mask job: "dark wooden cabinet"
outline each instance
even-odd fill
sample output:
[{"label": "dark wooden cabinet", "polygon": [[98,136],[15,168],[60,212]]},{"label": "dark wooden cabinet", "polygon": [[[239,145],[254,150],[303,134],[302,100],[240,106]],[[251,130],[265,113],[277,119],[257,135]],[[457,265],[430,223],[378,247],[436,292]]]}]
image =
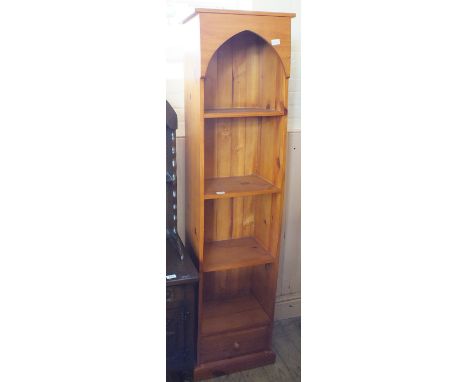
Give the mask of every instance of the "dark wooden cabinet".
[{"label": "dark wooden cabinet", "polygon": [[198,273],[177,232],[177,190],[176,161],[176,148],[175,131],[177,127],[177,117],[171,106],[166,102],[166,227],[166,367],[168,380],[191,380],[195,361],[195,334],[196,310],[195,297],[197,293],[198,279]]},{"label": "dark wooden cabinet", "polygon": [[198,273],[186,252],[182,259],[179,249],[180,247],[174,243],[175,238],[171,237],[166,240],[166,273],[168,276],[175,275],[177,277],[166,280],[166,365],[168,370],[179,371],[192,371],[195,360],[195,320],[196,316],[195,297],[197,290]]}]

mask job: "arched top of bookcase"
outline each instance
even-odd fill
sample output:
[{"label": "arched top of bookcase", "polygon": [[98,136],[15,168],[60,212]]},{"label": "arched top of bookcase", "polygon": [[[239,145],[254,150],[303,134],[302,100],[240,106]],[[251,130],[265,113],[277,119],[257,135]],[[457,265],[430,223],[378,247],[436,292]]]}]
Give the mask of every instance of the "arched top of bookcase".
[{"label": "arched top of bookcase", "polygon": [[198,11],[201,38],[200,45],[201,50],[200,65],[200,77],[205,78],[209,63],[217,50],[227,41],[240,33],[247,31],[258,36],[273,49],[275,50],[283,65],[286,78],[290,77],[291,36],[290,35],[292,14],[279,14],[269,13],[259,14],[245,12],[240,14],[236,13],[218,13],[205,12]]},{"label": "arched top of bookcase", "polygon": [[[253,36],[257,37],[258,40],[263,42],[265,49],[270,49],[280,61],[285,75],[286,77],[290,77],[287,71],[289,68],[286,67],[284,57],[281,56],[277,49],[275,49],[275,46],[271,45],[271,41],[269,41],[263,36],[251,30],[245,29],[241,31],[234,34],[219,44],[219,45],[212,53],[211,57],[209,57],[207,65],[202,74],[203,77],[206,76],[206,72],[213,58],[218,51],[222,46],[239,38],[246,35]],[[289,56],[288,61],[289,63]]]},{"label": "arched top of bookcase", "polygon": [[246,108],[254,108],[266,112],[269,116],[273,111],[282,116],[285,110],[285,88],[286,73],[283,61],[277,51],[261,36],[249,30],[242,30],[229,38],[215,50],[208,64],[205,75],[205,110],[210,110],[211,116],[215,109]]}]

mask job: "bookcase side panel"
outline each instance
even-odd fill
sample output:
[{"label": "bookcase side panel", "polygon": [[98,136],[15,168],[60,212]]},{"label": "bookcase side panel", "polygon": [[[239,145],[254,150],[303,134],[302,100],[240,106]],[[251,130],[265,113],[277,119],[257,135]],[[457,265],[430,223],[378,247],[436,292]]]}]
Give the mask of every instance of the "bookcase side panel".
[{"label": "bookcase side panel", "polygon": [[189,245],[193,250],[199,262],[202,262],[203,254],[203,188],[204,158],[203,141],[204,143],[203,92],[203,80],[200,79],[200,45],[199,18],[195,17],[190,22],[185,25],[187,36],[190,36],[187,42],[185,52],[184,100],[186,139],[186,216],[186,239]]},{"label": "bookcase side panel", "polygon": [[[200,74],[200,21],[198,15],[185,24],[186,34],[186,41],[184,65],[184,100],[186,143],[185,147],[186,191],[185,209],[186,213],[185,225],[186,231],[186,246],[195,255],[200,272],[199,279],[198,304],[198,332],[200,332],[200,325],[203,308],[203,300],[202,293],[204,282],[202,270],[203,265],[204,217],[204,133],[203,100],[204,84]],[[197,346],[197,359],[199,356],[199,346]]]}]

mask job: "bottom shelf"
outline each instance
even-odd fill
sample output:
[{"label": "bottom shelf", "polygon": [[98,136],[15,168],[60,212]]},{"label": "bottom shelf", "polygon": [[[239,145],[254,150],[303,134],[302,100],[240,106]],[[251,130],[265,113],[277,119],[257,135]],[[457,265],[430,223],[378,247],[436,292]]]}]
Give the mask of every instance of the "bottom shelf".
[{"label": "bottom shelf", "polygon": [[253,295],[248,295],[229,299],[209,301],[205,302],[203,309],[203,316],[201,326],[201,335],[207,336],[226,332],[267,325],[270,321],[270,319],[257,300]]}]

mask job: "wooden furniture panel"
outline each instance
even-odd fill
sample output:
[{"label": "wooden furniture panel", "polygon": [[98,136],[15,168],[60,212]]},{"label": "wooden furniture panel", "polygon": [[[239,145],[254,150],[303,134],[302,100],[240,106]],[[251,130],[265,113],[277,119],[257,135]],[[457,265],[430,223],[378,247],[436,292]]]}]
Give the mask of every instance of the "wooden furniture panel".
[{"label": "wooden furniture panel", "polygon": [[260,37],[248,31],[243,31],[225,42],[214,54],[208,66],[205,79],[205,118],[223,117],[223,113],[228,117],[240,117],[242,113],[249,113],[244,116],[273,116],[284,115],[286,110],[283,96],[285,84],[284,68],[276,52]]},{"label": "wooden furniture panel", "polygon": [[189,37],[199,39],[190,45],[186,74],[185,100],[187,131],[186,157],[187,187],[187,240],[199,261],[200,275],[198,337],[198,361],[195,374],[197,380],[274,362],[275,356],[271,350],[271,332],[274,309],[282,215],[287,117],[287,97],[290,62],[290,29],[292,14],[198,9],[187,21]]},{"label": "wooden furniture panel", "polygon": [[276,193],[280,191],[278,188],[264,179],[256,175],[249,175],[245,176],[236,176],[216,178],[206,179],[205,182],[205,199],[212,199],[229,198],[262,194]]},{"label": "wooden furniture panel", "polygon": [[206,138],[205,145],[205,154],[206,160],[205,175],[205,179],[221,177],[252,175],[256,169],[256,160],[258,148],[258,139],[259,133],[258,118],[253,119],[253,121],[248,118],[240,118],[238,119],[219,119],[207,121],[205,129]]},{"label": "wooden furniture panel", "polygon": [[271,263],[274,259],[256,239],[252,237],[247,237],[245,238],[235,239],[212,242],[205,245],[205,257],[203,270],[206,272],[219,271]]},{"label": "wooden furniture panel", "polygon": [[204,192],[203,188],[204,184],[202,180],[204,177],[204,152],[199,147],[203,147],[204,135],[203,123],[204,97],[204,83],[200,79],[200,41],[199,34],[200,24],[198,18],[194,18],[187,26],[187,42],[185,56],[185,82],[184,80],[185,94],[184,103],[185,107],[186,151],[186,204],[191,207],[186,209],[186,239],[189,246],[193,250],[199,261],[202,261],[203,253],[203,198]]},{"label": "wooden furniture panel", "polygon": [[246,295],[234,297],[229,299],[223,299],[213,300],[206,302],[205,310],[201,328],[201,335],[204,336],[217,334],[250,328],[267,325],[270,321],[269,317],[255,297],[250,293]]},{"label": "wooden furniture panel", "polygon": [[248,15],[263,16],[286,17],[291,17],[289,18],[296,17],[294,13],[269,12],[263,11],[253,11],[235,10],[219,9],[199,8],[195,8],[194,12],[188,16],[183,20],[184,23],[188,21],[195,16],[200,13],[212,13],[219,14],[242,15]]},{"label": "wooden furniture panel", "polygon": [[[205,249],[208,243],[242,238],[253,237],[257,243],[268,252],[276,257],[278,241],[276,231],[279,229],[278,224],[281,218],[280,193],[276,188],[274,194],[267,193],[250,197],[236,197],[209,199],[205,201]],[[272,238],[272,230],[275,230],[276,237]]]},{"label": "wooden furniture panel", "polygon": [[240,371],[264,366],[275,362],[276,356],[274,352],[269,350],[246,354],[242,356],[204,363],[200,363],[195,370],[194,373],[195,380],[202,380],[222,376]]},{"label": "wooden furniture panel", "polygon": [[205,119],[222,118],[232,118],[255,117],[267,117],[282,116],[285,112],[282,110],[272,110],[254,107],[246,108],[235,107],[237,108],[226,108],[210,109],[206,109],[204,115]]},{"label": "wooden furniture panel", "polygon": [[286,118],[280,118],[273,119],[269,118],[262,118],[259,130],[258,144],[257,163],[258,163],[256,173],[263,178],[278,187],[282,187],[283,183],[285,166],[285,152],[282,146],[286,144]]},{"label": "wooden furniture panel", "polygon": [[246,121],[246,133],[245,156],[245,175],[252,174],[256,174],[257,170],[259,145],[260,130],[259,119],[257,118],[247,118]]},{"label": "wooden furniture panel", "polygon": [[234,221],[233,216],[233,203],[232,199],[221,199],[214,202],[214,212],[215,216],[213,222],[215,225],[215,235],[214,233],[215,240],[227,240],[232,238],[233,226],[234,224],[238,225],[242,223],[239,218]]},{"label": "wooden furniture panel", "polygon": [[[203,289],[203,298],[205,302],[234,298],[251,294],[251,284],[253,268],[238,268],[224,271],[208,272],[203,274],[205,282],[205,286]],[[203,323],[204,314],[201,319]]]},{"label": "wooden furniture panel", "polygon": [[242,198],[234,199],[233,202],[236,200],[242,201],[242,205],[243,207],[242,212],[243,216],[242,221],[242,233],[238,235],[233,235],[233,238],[244,237],[249,237],[254,235],[254,227],[255,221],[254,208],[255,206],[254,201],[255,197],[244,197]]},{"label": "wooden furniture panel", "polygon": [[251,280],[251,292],[267,315],[273,320],[274,316],[274,312],[276,288],[271,288],[272,283],[276,283],[278,266],[276,262],[263,266],[259,266],[252,269]]},{"label": "wooden furniture panel", "polygon": [[227,198],[206,200],[205,205],[205,213],[206,217],[205,222],[205,243],[215,241],[227,240],[237,238],[253,236],[254,232],[255,216],[253,197],[243,197],[241,198]]},{"label": "wooden furniture panel", "polygon": [[277,53],[283,65],[286,77],[289,78],[290,74],[290,63],[291,39],[290,35],[291,19],[296,14],[288,13],[265,13],[261,14],[258,12],[246,13],[234,12],[228,13],[224,10],[220,12],[217,10],[209,10],[198,8],[195,13],[185,20],[188,25],[194,20],[199,19],[201,40],[200,74],[203,78],[207,71],[208,64],[213,55],[222,44],[234,35],[246,30],[251,31],[269,43],[275,39],[280,39],[280,45],[272,45],[272,47]]},{"label": "wooden furniture panel", "polygon": [[205,179],[204,198],[209,199],[266,194],[280,192],[284,175],[284,151],[277,146],[286,141],[283,135],[283,122],[275,118],[240,118],[235,120],[225,119],[211,120],[206,123],[204,152],[205,158]]},{"label": "wooden furniture panel", "polygon": [[200,361],[201,363],[236,357],[246,354],[268,349],[268,331],[266,327],[259,328],[243,331],[233,332],[223,335],[204,337],[200,339]]},{"label": "wooden furniture panel", "polygon": [[270,244],[270,230],[272,211],[271,204],[272,196],[259,196],[255,205],[255,236],[260,244],[265,248],[269,248]]}]

